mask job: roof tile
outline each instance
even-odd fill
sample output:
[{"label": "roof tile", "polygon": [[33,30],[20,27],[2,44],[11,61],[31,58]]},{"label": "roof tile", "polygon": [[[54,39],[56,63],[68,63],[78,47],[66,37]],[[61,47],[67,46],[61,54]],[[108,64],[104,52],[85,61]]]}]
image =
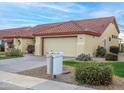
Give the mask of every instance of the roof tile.
[{"label": "roof tile", "polygon": [[17,37],[22,37],[33,38],[33,31],[31,29],[33,28],[29,27],[22,27],[20,28],[16,28],[8,29],[0,30],[0,38],[9,38],[12,37],[10,38]]},{"label": "roof tile", "polygon": [[40,36],[49,35],[55,35],[70,34],[87,34],[99,36],[102,34],[110,23],[114,23],[115,19],[113,16],[112,17],[98,18],[93,19],[81,20],[72,21],[57,23],[55,24],[56,23],[52,23],[56,25],[52,26],[54,27],[51,27],[51,24],[47,24],[48,29],[47,27],[47,29],[42,29],[43,27],[43,25],[39,25],[39,27],[38,29],[36,26],[35,30],[37,28],[38,31],[39,32],[35,32],[35,35],[42,35]]}]

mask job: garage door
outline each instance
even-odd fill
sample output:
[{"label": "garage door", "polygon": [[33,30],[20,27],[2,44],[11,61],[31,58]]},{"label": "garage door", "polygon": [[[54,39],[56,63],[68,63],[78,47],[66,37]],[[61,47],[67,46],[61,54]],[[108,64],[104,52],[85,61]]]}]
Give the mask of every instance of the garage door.
[{"label": "garage door", "polygon": [[50,51],[57,52],[64,52],[64,56],[72,56],[72,57],[76,56],[76,46],[77,38],[75,37],[64,37],[60,38],[44,38],[44,54],[45,54]]}]

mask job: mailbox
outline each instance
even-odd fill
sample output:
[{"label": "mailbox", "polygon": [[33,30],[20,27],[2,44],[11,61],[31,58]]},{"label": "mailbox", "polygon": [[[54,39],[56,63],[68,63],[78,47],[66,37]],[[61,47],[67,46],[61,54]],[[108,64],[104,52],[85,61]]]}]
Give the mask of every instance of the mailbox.
[{"label": "mailbox", "polygon": [[47,64],[47,74],[56,75],[62,74],[63,72],[63,52],[57,52],[51,53],[51,52],[46,55],[47,60],[46,58]]}]

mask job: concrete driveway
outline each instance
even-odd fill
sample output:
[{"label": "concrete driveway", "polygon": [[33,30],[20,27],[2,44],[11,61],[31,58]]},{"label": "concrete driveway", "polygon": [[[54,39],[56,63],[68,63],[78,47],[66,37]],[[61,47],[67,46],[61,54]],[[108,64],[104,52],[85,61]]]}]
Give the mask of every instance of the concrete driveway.
[{"label": "concrete driveway", "polygon": [[46,57],[41,57],[30,55],[25,55],[24,57],[14,58],[8,59],[0,60],[0,71],[15,72],[19,72],[25,70],[34,68],[39,67],[46,65],[45,58]]}]

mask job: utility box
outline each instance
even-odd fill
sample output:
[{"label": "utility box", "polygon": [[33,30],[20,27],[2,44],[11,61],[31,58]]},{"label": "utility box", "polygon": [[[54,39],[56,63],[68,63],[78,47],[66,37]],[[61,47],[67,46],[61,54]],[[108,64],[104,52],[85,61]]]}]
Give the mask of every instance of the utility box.
[{"label": "utility box", "polygon": [[56,75],[62,74],[63,72],[63,53],[61,52],[56,52],[52,53],[48,53],[46,56],[47,60],[46,58],[47,64],[47,74]]}]

